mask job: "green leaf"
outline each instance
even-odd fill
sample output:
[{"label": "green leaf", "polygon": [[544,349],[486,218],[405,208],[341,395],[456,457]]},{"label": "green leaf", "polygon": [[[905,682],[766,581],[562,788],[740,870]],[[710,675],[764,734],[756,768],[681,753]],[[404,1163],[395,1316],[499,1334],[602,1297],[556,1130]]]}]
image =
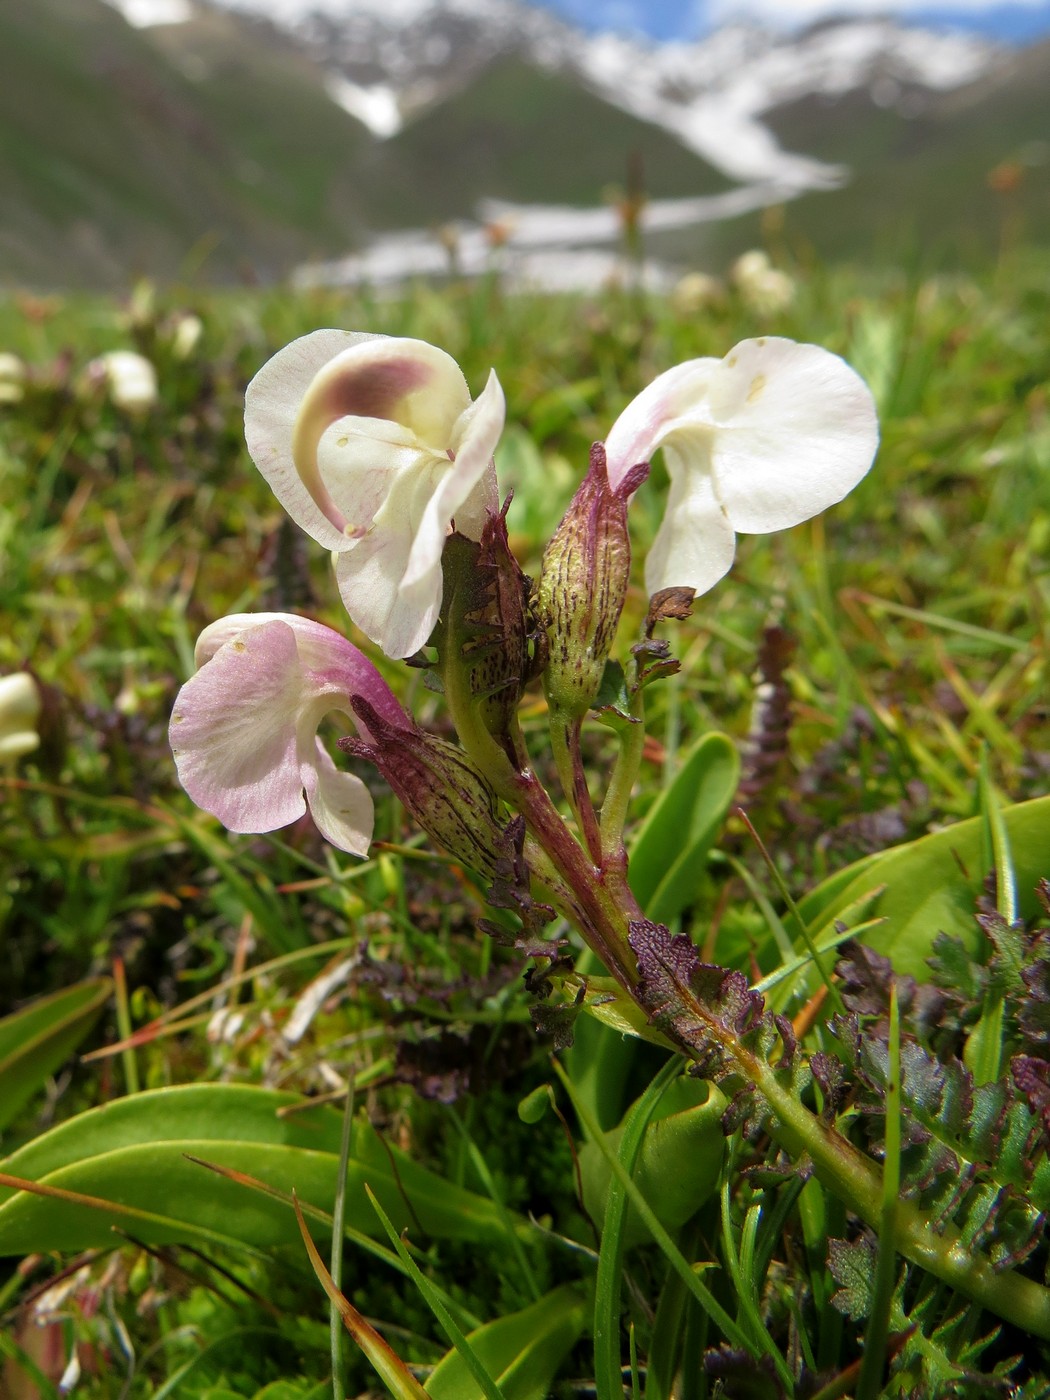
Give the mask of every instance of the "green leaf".
[{"label": "green leaf", "polygon": [[[976,817],[913,842],[873,855],[831,877],[802,899],[798,909],[810,929],[816,931],[867,890],[885,886],[867,912],[886,921],[864,937],[867,944],[891,958],[896,971],[924,980],[930,978],[926,960],[940,931],[960,939],[968,950],[976,951],[982,937],[974,918],[975,902],[988,872],[983,868],[982,841],[983,818]],[[1015,870],[1019,917],[1032,918],[1040,911],[1034,888],[1050,867],[1050,796],[1004,808],[1002,814]]]},{"label": "green leaf", "polygon": [[662,793],[646,817],[634,841],[630,855],[629,878],[633,892],[650,920],[670,925],[695,898],[709,848],[726,815],[738,787],[740,762],[736,747],[727,736],[715,731],[704,736],[690,751],[670,786]]},{"label": "green leaf", "polygon": [[[546,1400],[558,1369],[583,1331],[588,1309],[585,1298],[571,1285],[563,1285],[522,1310],[498,1319],[469,1334],[467,1340],[476,1356],[494,1378],[506,1400]],[[452,1348],[429,1376],[425,1389],[432,1400],[475,1400],[481,1393],[459,1352]]]},{"label": "green leaf", "polygon": [[[167,1088],[123,1098],[63,1123],[0,1162],[0,1172],[52,1188],[98,1198],[97,1206],[0,1186],[0,1255],[109,1246],[113,1241],[112,1226],[122,1225],[150,1244],[200,1239],[259,1248],[296,1242],[299,1236],[290,1205],[238,1182],[203,1170],[188,1155],[249,1176],[286,1195],[294,1189],[306,1205],[327,1213],[334,1200],[339,1159],[341,1115],[330,1108],[310,1109],[280,1118],[277,1111],[303,1102],[294,1095],[246,1086],[221,1084]],[[369,1184],[400,1229],[411,1227],[434,1237],[506,1246],[506,1220],[492,1201],[456,1187],[387,1144],[363,1117],[354,1124],[347,1194],[347,1223],[360,1232],[379,1238],[379,1227],[364,1190]],[[515,1216],[515,1229],[530,1228]]]},{"label": "green leaf", "polygon": [[[634,1179],[662,1225],[675,1235],[717,1188],[725,1151],[725,1140],[720,1123],[728,1101],[715,1084],[682,1075],[665,1090],[649,1120],[633,1170]],[[578,1152],[584,1202],[591,1217],[597,1221],[604,1219],[612,1169],[608,1156],[596,1142],[586,1142]],[[629,1211],[623,1230],[625,1249],[649,1240],[648,1232],[635,1211]],[[627,1111],[622,1122],[604,1136],[610,1152],[618,1154],[626,1125],[641,1103],[638,1099]]]},{"label": "green leaf", "polygon": [[94,978],[40,999],[0,1020],[0,1130],[8,1125],[37,1090],[65,1061],[91,1030],[112,992],[112,985],[108,978]]}]

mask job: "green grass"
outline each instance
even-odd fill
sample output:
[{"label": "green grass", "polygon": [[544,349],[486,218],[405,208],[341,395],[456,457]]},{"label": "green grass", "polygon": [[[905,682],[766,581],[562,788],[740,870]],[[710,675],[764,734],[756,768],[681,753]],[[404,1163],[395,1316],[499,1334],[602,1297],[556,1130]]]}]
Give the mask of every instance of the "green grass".
[{"label": "green grass", "polygon": [[[539,1373],[552,1356],[552,1395],[594,1375],[595,1236],[577,1201],[572,1151],[555,1116],[517,1115],[518,1102],[554,1079],[521,982],[522,958],[475,932],[485,906],[473,882],[428,848],[377,782],[377,846],[363,863],[327,850],[309,826],[262,838],[232,836],[192,806],[176,784],[165,725],[200,629],[231,610],[296,609],[346,628],[323,552],[291,533],[242,445],[243,386],[272,350],[321,324],[422,337],[452,352],[477,392],[494,365],[507,392],[509,430],[498,458],[513,543],[532,574],[596,440],[650,378],[683,358],[722,353],[748,334],[785,334],[842,352],[870,381],[879,404],[884,441],[870,478],[821,520],[772,538],[742,539],[734,572],[668,634],[683,670],[651,690],[649,735],[633,813],[640,820],[700,734],[719,727],[747,751],[764,628],[783,626],[797,642],[787,673],[793,723],[748,799],[749,812],[796,898],[851,860],[976,813],[983,760],[1005,802],[1045,795],[1050,771],[1047,657],[1050,653],[1050,261],[1037,251],[1012,253],[981,276],[919,276],[818,266],[802,271],[795,307],[762,324],[734,299],[695,317],[625,291],[574,299],[505,298],[496,284],[417,290],[399,300],[330,294],[171,292],[131,331],[124,309],[104,299],[0,300],[0,345],[26,357],[34,380],[24,404],[0,409],[0,675],[29,665],[47,692],[42,745],[0,794],[0,1014],[123,962],[131,1023],[157,1033],[132,1052],[140,1088],[236,1082],[322,1096],[343,1079],[389,1143],[485,1201],[499,1223],[486,1244],[407,1229],[419,1264],[483,1364],[501,1375],[501,1336],[477,1328],[501,1318]],[[266,1396],[273,1400],[332,1394],[327,1306],[287,1217],[283,1242],[257,1251],[110,1238],[84,1261],[105,1305],[73,1304],[55,1350],[82,1342],[84,1396]],[[619,1308],[649,1369],[648,1396],[669,1395],[669,1356],[692,1368],[684,1394],[710,1395],[698,1358],[719,1336],[701,1301],[712,1292],[744,1337],[835,1374],[858,1361],[864,1326],[825,1305],[837,1284],[825,1267],[826,1238],[851,1235],[840,1205],[814,1181],[783,1186],[733,1171],[674,1238],[696,1290],[653,1244],[630,1245],[622,1289],[602,1273],[603,1367],[632,1356]],[[779,962],[768,916],[791,921],[742,828],[731,820],[682,920],[707,955],[755,975]],[[948,1326],[955,1302],[915,1270],[894,1297],[879,1296],[892,1333],[918,1320],[927,1351],[902,1350],[899,1386],[1026,1356],[1018,1380],[1046,1374],[1039,1347],[1015,1329],[982,1353],[989,1317]],[[427,1368],[448,1343],[373,1219],[349,1220],[373,1242],[347,1244],[342,1289],[402,1357]],[[4,1131],[4,1156],[82,1110],[126,1096],[127,1059],[74,1060]],[[100,350],[135,342],[158,364],[163,400],[136,421],[71,393],[79,369]],[[605,1074],[603,1108],[615,1123],[664,1063],[659,1050],[601,1032],[564,1058],[578,1088]],[[24,1272],[0,1259],[0,1327],[9,1359],[32,1345],[23,1305],[57,1267],[51,1256]],[[309,978],[364,944],[367,954],[293,1047],[279,1034]],[[409,669],[376,659],[422,723],[441,723],[441,702]],[[164,325],[185,302],[206,322],[198,354],[176,363]],[[660,519],[660,471],[630,507],[637,564]],[[522,711],[541,775],[552,778],[539,690]],[[608,730],[588,725],[585,749],[600,779],[615,748]],[[257,1218],[224,1181],[230,1227],[251,1244]],[[356,1352],[346,1357],[348,1395],[376,1382]],[[637,581],[629,594],[623,639],[639,627],[647,603]],[[108,1009],[84,1051],[117,1039],[118,1014]],[[760,1164],[765,1145],[732,1139],[737,1166]],[[224,1038],[213,1015],[223,1006],[244,1016]],[[584,1132],[564,1095],[559,1106],[578,1143]],[[117,1359],[96,1374],[88,1345]],[[198,1205],[220,1190],[201,1171]],[[561,1300],[553,1317],[533,1305],[549,1293]],[[307,1221],[324,1254],[323,1222]]]}]

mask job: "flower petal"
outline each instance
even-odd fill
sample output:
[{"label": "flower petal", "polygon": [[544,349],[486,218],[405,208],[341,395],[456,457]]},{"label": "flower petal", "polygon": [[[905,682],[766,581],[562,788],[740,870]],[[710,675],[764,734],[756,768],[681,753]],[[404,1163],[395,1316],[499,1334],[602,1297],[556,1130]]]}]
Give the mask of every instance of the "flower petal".
[{"label": "flower petal", "polygon": [[375,337],[348,348],[326,364],[314,377],[301,400],[291,442],[292,457],[301,481],[332,524],[356,536],[363,514],[356,496],[339,494],[338,484],[323,477],[317,450],[322,438],[332,424],[361,432],[361,420],[373,420],[380,429],[376,462],[383,462],[390,424],[398,427],[396,450],[407,442],[443,451],[449,444],[453,427],[471,398],[461,370],[450,355],[424,342],[410,339]]},{"label": "flower petal", "polygon": [[706,394],[712,376],[722,362],[712,357],[703,357],[677,365],[657,377],[621,413],[607,436],[605,444],[610,487],[616,492],[630,467],[649,461],[668,436],[690,423],[707,421]]},{"label": "flower petal", "polygon": [[374,826],[374,807],[372,798],[365,784],[353,774],[337,769],[331,757],[317,739],[314,761],[303,765],[302,778],[311,817],[323,837],[333,846],[359,856],[367,855]]},{"label": "flower petal", "polygon": [[422,515],[431,483],[425,475],[414,482],[398,483],[371,532],[350,551],[337,556],[335,567],[337,584],[347,610],[367,636],[389,657],[398,658],[411,655],[426,643],[438,618],[442,594],[440,555],[430,569],[409,586],[404,581],[414,535],[414,521]]},{"label": "flower petal", "polygon": [[322,717],[335,710],[352,717],[351,698],[363,698],[392,726],[409,729],[411,722],[369,660],[336,632],[310,620],[284,614],[238,615],[219,620],[201,634],[195,653],[201,669],[180,690],[169,732],[180,780],[191,797],[235,832],[260,832],[280,828],[317,806],[323,832],[334,844],[357,853],[367,848],[366,818],[371,805],[361,797],[357,778],[338,772],[327,755],[323,773],[316,770],[322,750],[315,735]]},{"label": "flower petal", "polygon": [[303,669],[314,696],[321,694],[347,697],[346,703],[328,707],[350,714],[349,696],[361,696],[390,723],[403,728],[410,727],[411,721],[371,661],[339,633],[318,622],[293,614],[270,613],[228,615],[211,624],[201,633],[195,648],[195,661],[200,668],[226,644],[257,628],[279,622],[293,634],[296,656]]},{"label": "flower petal", "polygon": [[[496,373],[492,371],[482,395],[466,408],[456,425],[451,440],[454,461],[430,495],[416,529],[402,584],[407,590],[432,575],[440,561],[449,527],[455,517],[457,529],[472,538],[480,539],[486,515],[498,511],[498,498],[492,460],[505,420],[505,398]],[[437,605],[440,606],[440,570],[437,576]]]},{"label": "flower petal", "polygon": [[820,347],[774,337],[743,341],[728,354],[711,380],[707,398],[714,425],[711,463],[716,491],[734,528],[747,533],[762,533],[794,526],[842,499],[869,470],[878,444],[877,416],[871,393],[859,375],[843,359]]},{"label": "flower petal", "polygon": [[302,672],[293,631],[282,621],[268,621],[225,640],[196,674],[181,689],[172,715],[170,738],[180,781],[192,799],[235,832],[270,831],[289,824],[305,813],[296,724],[302,692]]},{"label": "flower petal", "polygon": [[393,482],[431,460],[435,454],[428,448],[421,447],[414,434],[396,423],[371,418],[349,419],[343,418],[330,425],[323,434],[317,448],[318,470],[334,501],[340,502],[343,525],[337,552],[351,548],[369,529],[390,492]]},{"label": "flower petal", "polygon": [[651,594],[670,587],[692,587],[698,595],[707,591],[727,573],[735,557],[735,534],[716,496],[710,472],[697,469],[697,460],[705,454],[703,443],[692,443],[689,458],[678,451],[679,443],[667,443],[664,448],[671,481],[664,517],[646,559],[645,576],[647,591]]},{"label": "flower petal", "polygon": [[321,491],[319,501],[299,473],[293,454],[293,441],[301,406],[310,386],[324,367],[351,347],[383,338],[364,333],[325,329],[297,339],[273,356],[258,372],[247,387],[245,405],[245,435],[250,454],[289,516],[316,540],[328,549],[343,548],[346,542],[336,505]]}]

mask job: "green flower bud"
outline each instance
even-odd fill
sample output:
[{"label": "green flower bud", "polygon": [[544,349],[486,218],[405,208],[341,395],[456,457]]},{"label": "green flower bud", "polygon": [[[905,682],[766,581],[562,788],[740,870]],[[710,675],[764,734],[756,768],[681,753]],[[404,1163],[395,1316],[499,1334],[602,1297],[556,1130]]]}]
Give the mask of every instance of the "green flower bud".
[{"label": "green flower bud", "polygon": [[547,632],[549,655],[544,680],[549,706],[576,719],[581,718],[597,695],[621,613],[628,583],[631,557],[626,518],[627,502],[649,470],[644,462],[626,473],[615,491],[609,486],[604,445],[598,442],[592,446],[590,468],[544,554],[538,589],[538,610]]}]

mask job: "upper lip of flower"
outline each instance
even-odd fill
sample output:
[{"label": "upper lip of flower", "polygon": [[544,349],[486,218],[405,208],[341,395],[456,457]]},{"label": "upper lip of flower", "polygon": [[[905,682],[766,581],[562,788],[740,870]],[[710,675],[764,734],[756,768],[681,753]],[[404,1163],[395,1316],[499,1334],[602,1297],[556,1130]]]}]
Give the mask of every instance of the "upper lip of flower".
[{"label": "upper lip of flower", "polygon": [[479,398],[472,402],[463,374],[449,355],[422,341],[326,330],[294,342],[266,364],[248,387],[245,422],[247,442],[254,460],[292,518],[324,546],[337,553],[336,578],[349,615],[391,656],[410,655],[426,641],[437,617],[441,596],[440,552],[451,523],[477,539],[486,513],[498,507],[492,456],[502,428],[505,408],[502,391],[493,373]]}]

